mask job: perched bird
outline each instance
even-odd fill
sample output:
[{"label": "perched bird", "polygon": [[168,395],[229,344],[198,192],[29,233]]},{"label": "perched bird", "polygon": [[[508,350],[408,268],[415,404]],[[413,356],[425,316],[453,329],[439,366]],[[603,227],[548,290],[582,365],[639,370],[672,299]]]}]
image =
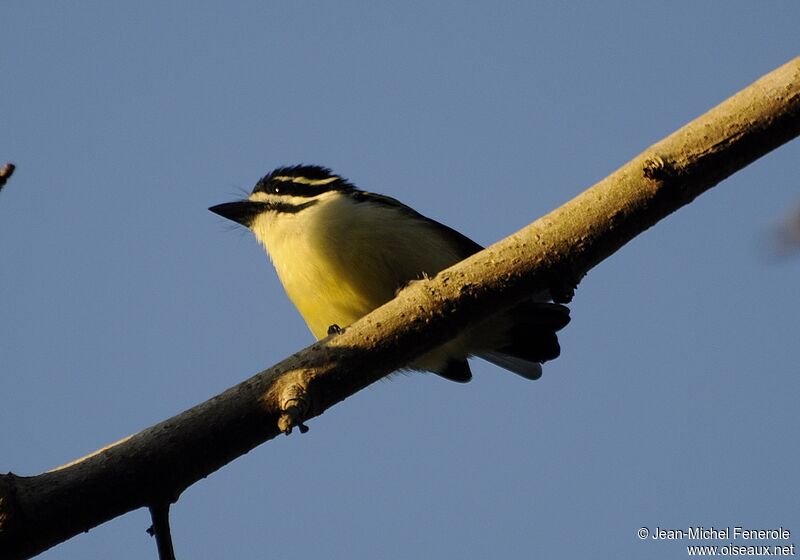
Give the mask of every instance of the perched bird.
[{"label": "perched bird", "polygon": [[[483,248],[457,231],[424,216],[393,198],[360,190],[346,179],[323,167],[301,165],[275,169],[259,181],[247,199],[213,206],[211,211],[250,229],[269,254],[283,287],[316,338],[320,339],[350,324],[391,299],[411,281],[429,277],[479,251]],[[410,368],[431,371],[452,381],[467,382],[472,378],[467,356],[478,356],[529,379],[541,377],[541,362],[556,358],[560,352],[556,332],[569,322],[569,311],[565,306],[546,302],[546,296],[532,298],[473,326],[448,343],[424,355],[411,364]]]}]

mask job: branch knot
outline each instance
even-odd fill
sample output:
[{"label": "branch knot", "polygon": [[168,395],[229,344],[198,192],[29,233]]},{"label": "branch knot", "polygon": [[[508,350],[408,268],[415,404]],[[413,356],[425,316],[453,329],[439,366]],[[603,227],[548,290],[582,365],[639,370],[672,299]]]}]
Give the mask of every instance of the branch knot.
[{"label": "branch knot", "polygon": [[278,421],[278,427],[285,435],[289,435],[292,431],[293,427],[297,426],[301,433],[306,433],[309,429],[302,421],[310,407],[310,403],[306,389],[303,385],[292,383],[283,389],[280,396],[279,405],[282,413]]},{"label": "branch knot", "polygon": [[663,181],[675,176],[677,172],[674,165],[657,154],[654,154],[653,156],[645,160],[642,171],[645,178],[659,181]]}]

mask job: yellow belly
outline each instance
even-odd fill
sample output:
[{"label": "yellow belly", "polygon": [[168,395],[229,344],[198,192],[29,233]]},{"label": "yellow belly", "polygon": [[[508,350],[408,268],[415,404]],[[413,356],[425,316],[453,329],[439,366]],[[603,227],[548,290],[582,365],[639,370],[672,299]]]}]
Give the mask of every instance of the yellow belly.
[{"label": "yellow belly", "polygon": [[305,266],[289,271],[278,272],[288,296],[301,314],[316,339],[327,337],[329,327],[334,324],[340,327],[346,327],[393,297],[393,290],[380,289],[387,284],[385,280],[377,279],[354,279],[338,270],[329,263],[321,263],[318,259],[315,264]]},{"label": "yellow belly", "polygon": [[[423,223],[414,228],[397,221],[405,218],[393,212],[375,208],[365,212],[355,208],[337,209],[337,205],[350,204],[345,200],[333,198],[303,211],[303,222],[286,216],[278,223],[259,217],[251,227],[268,251],[285,291],[317,339],[326,338],[330,326],[334,324],[344,328],[394,297],[398,289],[409,282],[426,274],[431,276],[461,259],[454,249],[443,239],[427,230]],[[444,352],[436,351],[420,359],[412,367],[435,370],[448,354],[466,356],[466,352],[454,349],[463,345],[458,339],[443,346]]]}]

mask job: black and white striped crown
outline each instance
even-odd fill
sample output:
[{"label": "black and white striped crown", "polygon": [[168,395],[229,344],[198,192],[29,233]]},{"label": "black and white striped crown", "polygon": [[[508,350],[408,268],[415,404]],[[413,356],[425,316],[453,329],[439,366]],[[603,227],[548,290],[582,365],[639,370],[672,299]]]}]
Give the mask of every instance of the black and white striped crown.
[{"label": "black and white striped crown", "polygon": [[297,166],[281,167],[274,170],[259,180],[252,193],[259,192],[289,196],[310,197],[331,191],[356,191],[356,187],[340,176],[336,175],[329,169],[323,166],[307,165],[295,165]]}]

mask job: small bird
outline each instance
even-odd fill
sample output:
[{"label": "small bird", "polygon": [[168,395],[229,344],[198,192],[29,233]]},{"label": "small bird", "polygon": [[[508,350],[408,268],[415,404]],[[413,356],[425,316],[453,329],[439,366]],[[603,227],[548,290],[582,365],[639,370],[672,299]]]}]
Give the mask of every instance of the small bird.
[{"label": "small bird", "polygon": [[[424,216],[393,198],[361,190],[346,179],[321,166],[298,165],[276,169],[259,180],[248,199],[212,206],[209,210],[250,229],[269,254],[284,289],[316,338],[321,339],[340,330],[395,297],[396,293],[412,281],[431,276],[481,250],[481,246],[453,229]],[[569,310],[565,306],[548,302],[548,296],[539,294],[468,329],[449,342],[415,360],[408,368],[430,371],[452,381],[467,382],[472,376],[467,357],[477,356],[529,379],[541,377],[541,363],[558,357],[560,349],[556,333],[569,322]]]}]

